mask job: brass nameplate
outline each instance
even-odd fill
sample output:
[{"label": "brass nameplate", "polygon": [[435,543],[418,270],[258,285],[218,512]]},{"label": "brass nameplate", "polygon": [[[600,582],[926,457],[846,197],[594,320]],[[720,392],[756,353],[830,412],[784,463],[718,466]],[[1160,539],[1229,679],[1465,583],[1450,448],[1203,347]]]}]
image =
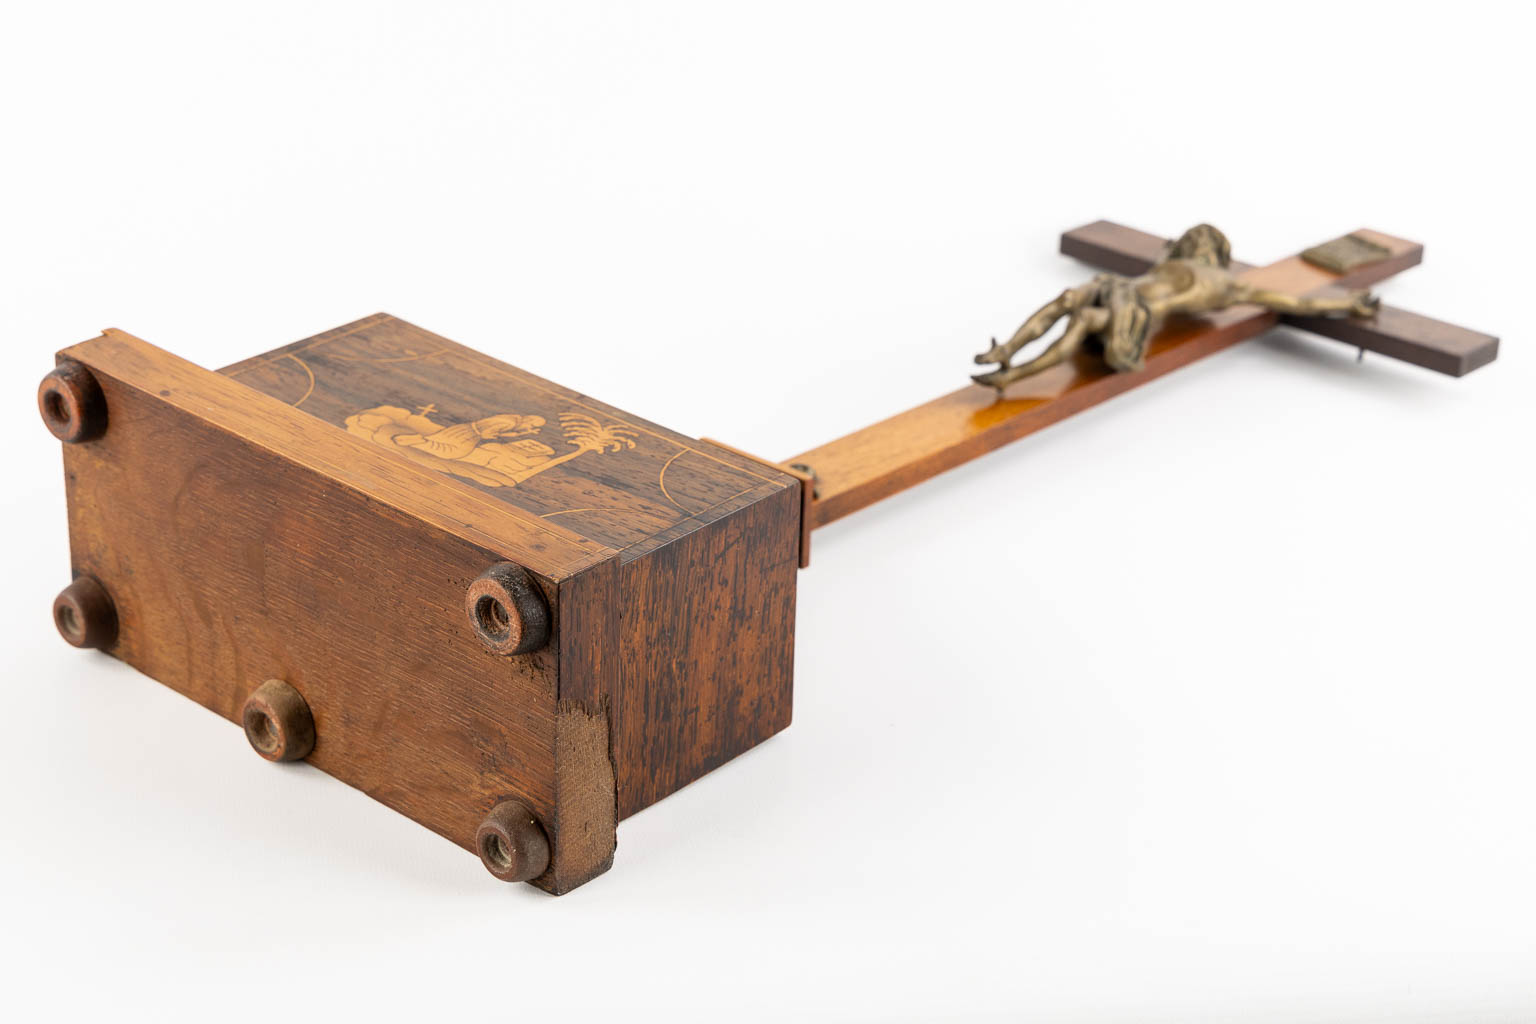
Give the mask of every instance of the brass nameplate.
[{"label": "brass nameplate", "polygon": [[1381,261],[1390,256],[1390,249],[1352,233],[1306,250],[1301,254],[1304,261],[1341,275],[1361,266]]}]

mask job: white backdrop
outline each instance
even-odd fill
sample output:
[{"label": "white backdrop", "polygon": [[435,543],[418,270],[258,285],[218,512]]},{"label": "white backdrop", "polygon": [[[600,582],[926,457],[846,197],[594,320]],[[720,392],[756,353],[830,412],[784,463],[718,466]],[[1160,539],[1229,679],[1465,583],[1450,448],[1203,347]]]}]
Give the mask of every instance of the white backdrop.
[{"label": "white backdrop", "polygon": [[[1497,5],[1014,5],[269,3],[6,4],[0,31],[0,335],[5,341],[5,740],[0,745],[0,994],[10,1019],[346,1019],[364,1007],[377,1019],[1040,1019],[1058,1021],[1536,1021],[1536,754],[1532,747],[1533,477],[1529,317],[1529,36]],[[382,309],[671,427],[782,458],[958,386],[982,344],[1088,270],[1054,253],[1059,231],[1103,216],[1166,235],[1206,219],[1226,230],[1240,259],[1264,263],[1362,225],[1427,242],[1426,265],[1382,286],[1387,302],[1504,336],[1501,360],[1459,382],[1283,330],[1211,359],[822,531],[800,589],[795,725],[765,745],[622,825],[614,870],[562,899],[494,882],[470,855],[309,767],[275,768],[252,755],[238,729],[110,659],[67,648],[47,620],[69,564],[58,448],[37,420],[32,392],[56,350],[115,325],[212,368]],[[945,836],[946,869],[928,875],[934,830]]]}]

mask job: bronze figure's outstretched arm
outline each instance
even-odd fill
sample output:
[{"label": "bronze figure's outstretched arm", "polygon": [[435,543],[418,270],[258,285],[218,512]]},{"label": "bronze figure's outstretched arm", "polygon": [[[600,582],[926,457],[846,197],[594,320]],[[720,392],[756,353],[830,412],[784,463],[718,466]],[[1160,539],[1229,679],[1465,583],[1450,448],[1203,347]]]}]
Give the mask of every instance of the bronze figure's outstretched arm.
[{"label": "bronze figure's outstretched arm", "polygon": [[1344,313],[1359,317],[1373,317],[1380,306],[1380,299],[1366,290],[1355,290],[1334,295],[1310,297],[1300,297],[1263,288],[1249,288],[1240,286],[1235,295],[1235,303],[1252,303],[1278,312],[1302,315],[1324,315],[1332,313]]}]

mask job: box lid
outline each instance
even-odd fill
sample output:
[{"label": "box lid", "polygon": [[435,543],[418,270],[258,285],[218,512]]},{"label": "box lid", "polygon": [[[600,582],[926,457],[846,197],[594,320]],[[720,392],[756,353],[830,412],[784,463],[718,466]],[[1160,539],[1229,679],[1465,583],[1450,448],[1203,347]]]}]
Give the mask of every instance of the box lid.
[{"label": "box lid", "polygon": [[387,314],[381,313],[226,367],[219,372],[434,471],[447,474],[524,511],[619,552],[620,560],[628,560],[796,482],[764,465],[665,428],[491,358]]}]

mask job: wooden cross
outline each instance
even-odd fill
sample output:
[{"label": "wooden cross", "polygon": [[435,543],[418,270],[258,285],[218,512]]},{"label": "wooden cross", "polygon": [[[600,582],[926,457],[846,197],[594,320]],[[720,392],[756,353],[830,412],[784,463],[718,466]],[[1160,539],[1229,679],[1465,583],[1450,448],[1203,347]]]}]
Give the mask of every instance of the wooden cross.
[{"label": "wooden cross", "polygon": [[[306,760],[476,854],[493,877],[565,893],[611,866],[618,823],[790,724],[797,569],[808,563],[810,531],[891,494],[1284,321],[1371,351],[1459,376],[1495,358],[1497,339],[1385,307],[1371,320],[1302,320],[1240,307],[1170,325],[1152,341],[1144,371],[1116,374],[1086,356],[1017,382],[1003,394],[973,385],[779,464],[670,430],[381,313],[212,372],[116,329],[62,351],[38,390],[39,413],[64,447],[73,579],[53,603],[53,621],[69,644],[108,652],[242,726],[252,749],[269,760]],[[1264,268],[1239,267],[1245,281],[1297,295],[1376,282],[1421,260],[1420,245],[1364,231]],[[1063,235],[1062,251],[1113,271],[1137,274],[1158,258],[1162,240],[1102,221]]]},{"label": "wooden cross", "polygon": [[[1130,374],[1114,373],[1087,355],[1010,386],[1001,400],[991,388],[972,385],[786,460],[815,478],[815,494],[807,514],[807,559],[809,531],[1197,360],[1253,337],[1282,323],[1452,376],[1461,376],[1496,359],[1499,339],[1385,305],[1369,320],[1285,316],[1245,306],[1171,325],[1152,342],[1145,370]],[[1422,261],[1423,245],[1362,229],[1343,238],[1363,238],[1378,245],[1377,258],[1329,269],[1298,254],[1262,268],[1234,262],[1232,268],[1246,282],[1301,296],[1327,289],[1370,286]],[[1157,260],[1166,242],[1161,238],[1106,221],[1099,221],[1062,234],[1060,251],[1109,272],[1140,275]]]}]

